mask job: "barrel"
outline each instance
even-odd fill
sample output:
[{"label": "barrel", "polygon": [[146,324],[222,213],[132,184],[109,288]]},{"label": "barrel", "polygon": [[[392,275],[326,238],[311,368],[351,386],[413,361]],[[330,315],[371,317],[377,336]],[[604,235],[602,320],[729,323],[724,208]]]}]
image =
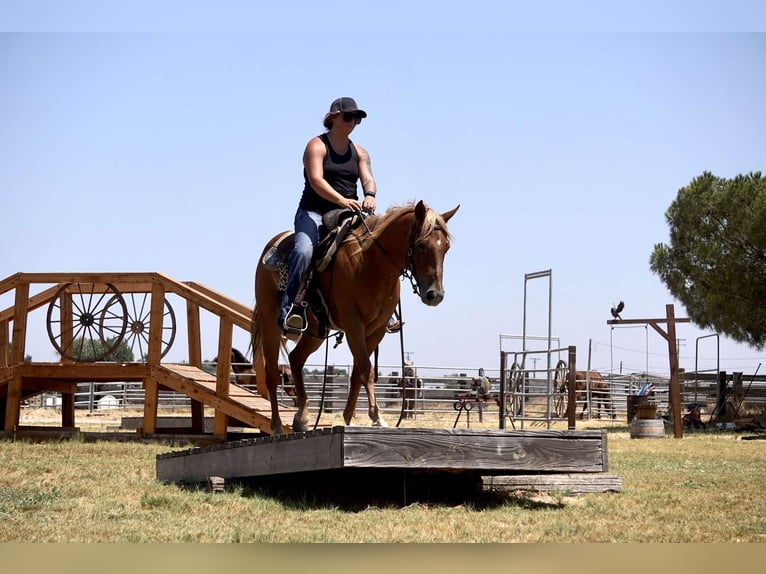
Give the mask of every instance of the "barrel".
[{"label": "barrel", "polygon": [[630,425],[630,438],[665,438],[665,434],[664,423],[662,419],[642,419],[634,418]]}]

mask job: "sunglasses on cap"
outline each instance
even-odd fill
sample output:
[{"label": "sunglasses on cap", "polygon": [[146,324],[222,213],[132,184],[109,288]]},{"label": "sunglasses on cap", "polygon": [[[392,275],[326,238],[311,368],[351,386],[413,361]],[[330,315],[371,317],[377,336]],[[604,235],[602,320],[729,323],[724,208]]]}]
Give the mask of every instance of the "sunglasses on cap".
[{"label": "sunglasses on cap", "polygon": [[353,121],[357,124],[360,124],[362,120],[362,115],[357,112],[343,112],[342,117],[344,121],[349,122]]}]

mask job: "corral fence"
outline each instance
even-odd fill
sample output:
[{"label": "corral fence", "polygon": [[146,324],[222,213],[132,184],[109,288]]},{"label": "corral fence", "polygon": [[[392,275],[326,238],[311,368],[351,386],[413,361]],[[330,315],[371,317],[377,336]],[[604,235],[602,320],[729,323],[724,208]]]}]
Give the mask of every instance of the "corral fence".
[{"label": "corral fence", "polygon": [[[494,428],[499,427],[503,378],[500,369],[429,366],[417,366],[414,386],[402,388],[400,366],[381,365],[375,395],[388,423],[396,422],[401,414],[403,427],[413,420],[442,427],[467,426],[478,423]],[[522,368],[518,365],[531,362],[511,353],[505,375],[506,425],[517,428],[549,426],[557,421],[566,420],[566,403],[556,403],[562,397],[556,386],[560,381],[555,367]],[[738,373],[704,373],[682,372],[680,379],[682,408],[693,403],[701,404],[703,413],[712,413],[724,392],[725,398],[740,398],[741,414],[755,410],[766,411],[766,376],[755,376]],[[576,405],[577,420],[599,419],[623,426],[627,422],[628,399],[647,383],[654,385],[653,398],[661,415],[669,414],[669,378],[644,373],[616,374],[602,373],[609,388],[608,400],[599,409],[597,392],[587,388],[579,393]],[[328,366],[326,378],[323,365],[306,365],[304,377],[313,412],[322,404],[323,413],[342,413],[349,390],[351,365]],[[145,402],[142,383],[85,383],[79,383],[74,408],[91,411],[142,409]],[[159,408],[167,410],[183,409],[191,405],[189,396],[171,391],[159,391]],[[25,402],[22,408],[54,408],[62,406],[59,393],[44,393]],[[473,379],[483,373],[489,380],[489,393],[478,391]],[[362,391],[357,407],[357,415],[362,421],[367,415],[367,399]],[[232,375],[232,381],[255,391],[254,381]],[[292,399],[281,385],[278,391],[279,401],[290,406]],[[215,363],[204,363],[203,368],[215,372]],[[551,350],[557,358],[562,349]]]}]

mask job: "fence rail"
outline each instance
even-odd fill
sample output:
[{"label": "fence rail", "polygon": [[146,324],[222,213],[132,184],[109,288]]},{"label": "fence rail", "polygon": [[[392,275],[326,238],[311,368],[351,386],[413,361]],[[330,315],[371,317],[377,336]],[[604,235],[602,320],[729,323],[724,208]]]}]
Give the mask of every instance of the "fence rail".
[{"label": "fence rail", "polygon": [[[417,387],[403,391],[397,367],[383,366],[376,385],[376,397],[386,420],[395,422],[401,414],[404,426],[409,421],[425,420],[437,426],[469,425],[480,421],[487,425],[498,426],[500,414],[499,401],[501,380],[498,371],[484,371],[490,382],[489,395],[482,401],[471,381],[478,373],[478,369],[423,367],[418,368]],[[668,379],[635,375],[607,377],[610,404],[599,411],[594,404],[593,393],[584,392],[577,402],[577,416],[587,419],[599,418],[623,425],[627,422],[628,400],[647,381],[655,385],[653,396],[661,415],[669,412]],[[75,398],[75,408],[91,411],[141,409],[144,403],[144,391],[140,382],[120,383],[80,383]],[[321,404],[324,413],[342,413],[348,395],[350,366],[336,366],[325,381],[321,366],[307,365],[304,379],[314,414]],[[545,420],[548,391],[548,378],[546,369],[524,371],[527,405],[523,416],[510,416],[512,422],[535,425]],[[690,379],[681,382],[682,405],[698,402],[703,405],[703,412],[711,413],[716,404],[718,389],[715,381]],[[750,407],[766,409],[766,381],[745,378],[747,394],[745,400]],[[191,406],[189,396],[171,391],[160,391],[159,396],[159,409],[183,409]],[[25,402],[24,408],[55,408],[61,405],[58,393],[45,393]],[[362,421],[367,411],[367,402],[363,393],[357,406],[357,415]],[[239,375],[235,382],[255,392],[255,383]],[[279,402],[292,405],[292,399],[281,386],[278,390]],[[207,364],[202,366],[215,371],[215,364]]]}]

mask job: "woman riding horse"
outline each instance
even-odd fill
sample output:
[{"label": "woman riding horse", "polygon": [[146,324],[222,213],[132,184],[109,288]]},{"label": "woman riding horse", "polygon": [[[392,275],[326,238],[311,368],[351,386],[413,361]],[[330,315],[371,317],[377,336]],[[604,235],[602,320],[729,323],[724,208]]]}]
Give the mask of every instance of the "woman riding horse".
[{"label": "woman riding horse", "polygon": [[[447,223],[460,206],[440,215],[421,201],[415,204],[392,208],[381,215],[371,216],[351,232],[338,249],[333,263],[321,272],[315,272],[310,290],[318,292],[328,316],[327,323],[334,328],[344,331],[353,359],[350,389],[344,413],[345,424],[351,424],[361,386],[365,387],[369,401],[369,415],[374,425],[385,426],[375,399],[373,371],[370,356],[385,334],[387,323],[400,299],[400,276],[410,277],[415,292],[426,305],[437,306],[443,299],[443,259],[451,244]],[[277,321],[282,299],[279,271],[266,265],[264,260],[282,234],[278,234],[268,243],[259,261],[255,278],[255,309],[253,323],[253,345],[257,379],[266,381],[271,400],[272,430],[275,434],[284,432],[274,391],[279,381],[278,356],[283,337]],[[309,311],[307,327],[288,356],[295,384],[297,409],[292,426],[293,431],[308,431],[308,401],[303,379],[303,367],[309,357],[322,343],[328,331],[321,328],[315,313]]]}]

